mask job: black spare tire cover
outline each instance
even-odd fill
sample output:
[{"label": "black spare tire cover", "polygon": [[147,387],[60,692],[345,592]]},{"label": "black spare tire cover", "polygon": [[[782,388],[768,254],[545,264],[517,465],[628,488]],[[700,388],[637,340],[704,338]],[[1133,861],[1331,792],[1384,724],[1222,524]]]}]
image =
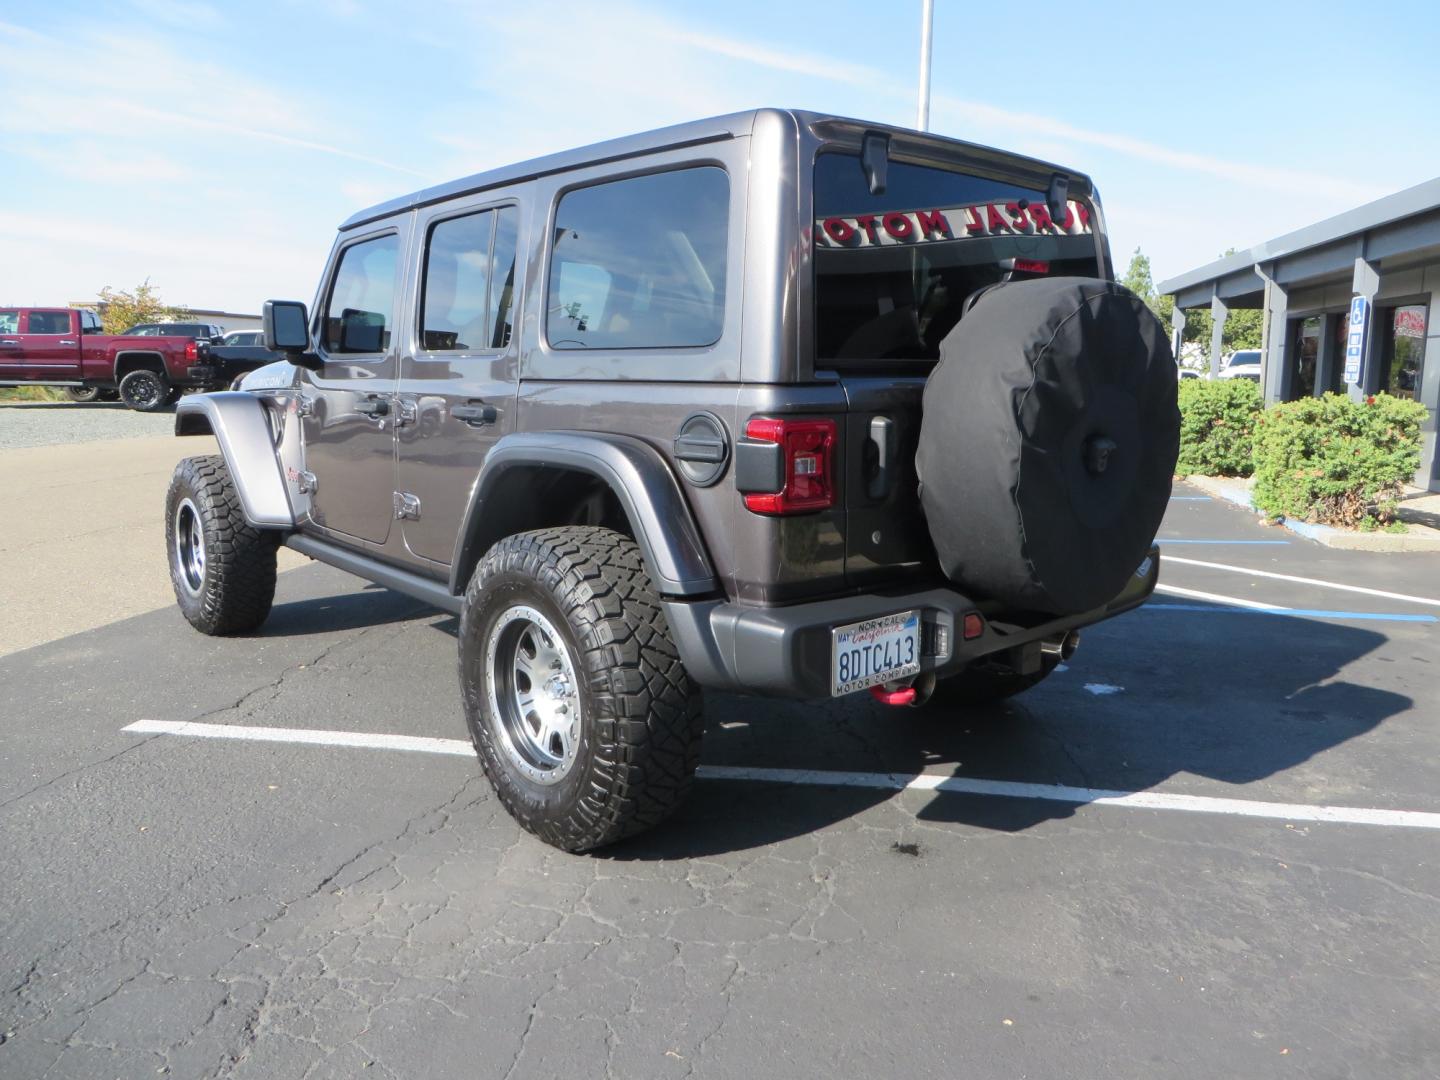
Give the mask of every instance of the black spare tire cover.
[{"label": "black spare tire cover", "polygon": [[964,591],[1024,609],[1062,614],[1086,612],[1114,598],[1143,559],[1165,513],[1178,451],[1177,372],[1164,328],[1139,298],[1120,285],[1095,279],[1051,278],[1005,284],[988,290],[940,344],[940,361],[927,381],[917,463],[922,503],[942,570]]}]

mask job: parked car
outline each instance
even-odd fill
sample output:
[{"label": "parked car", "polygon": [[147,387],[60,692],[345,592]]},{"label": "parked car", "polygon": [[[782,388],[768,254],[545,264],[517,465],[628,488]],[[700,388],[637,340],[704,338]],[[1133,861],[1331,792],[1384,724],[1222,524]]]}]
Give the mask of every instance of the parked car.
[{"label": "parked car", "polygon": [[207,360],[219,368],[227,386],[235,389],[243,377],[250,372],[283,359],[282,354],[269,350],[263,345],[263,331],[244,330],[231,332],[225,335],[222,343],[205,347],[202,351]]},{"label": "parked car", "polygon": [[206,323],[172,322],[174,323],[146,323],[138,324],[124,331],[124,336],[175,336],[186,337],[205,342],[218,343],[223,340],[224,328],[217,325]]},{"label": "parked car", "polygon": [[1218,377],[1223,379],[1246,378],[1258,383],[1261,378],[1261,350],[1237,350],[1225,358]]},{"label": "parked car", "polygon": [[101,332],[99,319],[92,311],[62,308],[0,308],[0,385],[43,385],[61,387],[75,401],[91,401],[114,394],[136,411],[153,411],[176,401],[184,389],[213,389],[224,385],[223,373],[203,359],[200,345],[193,337],[173,335],[108,335]]},{"label": "parked car", "polygon": [[919,132],[803,112],[760,110],[638,135],[451,182],[357,213],[341,226],[313,306],[276,300],[265,304],[266,344],[290,360],[245,377],[245,392],[187,396],[176,413],[177,435],[218,434],[222,455],[184,459],[166,495],[166,539],[175,594],[185,618],[206,635],[253,631],[270,611],[281,544],[457,614],[462,706],[479,758],[501,801],[526,830],[567,851],[589,850],[657,824],[681,803],[700,758],[702,688],[817,699],[868,692],[885,705],[992,702],[1035,686],[1076,649],[1079,629],[1140,605],[1155,587],[1161,557],[1153,539],[1166,508],[1178,449],[1177,375],[1166,331],[1138,297],[1114,282],[1098,201],[1089,177],[1044,162]]}]

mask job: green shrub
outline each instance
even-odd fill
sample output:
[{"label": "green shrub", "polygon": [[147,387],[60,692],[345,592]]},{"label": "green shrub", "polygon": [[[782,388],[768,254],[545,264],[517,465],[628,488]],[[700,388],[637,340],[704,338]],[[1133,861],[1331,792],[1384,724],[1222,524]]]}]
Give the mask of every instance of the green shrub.
[{"label": "green shrub", "polygon": [[54,388],[41,386],[22,386],[0,389],[0,401],[54,401],[63,400],[64,396],[60,390]]},{"label": "green shrub", "polygon": [[1381,394],[1360,402],[1330,392],[1319,398],[1308,398],[1271,407],[1257,420],[1254,439],[1255,474],[1254,505],[1268,514],[1349,527],[1373,527],[1393,521],[1398,497],[1419,466],[1421,454],[1420,426],[1428,411],[1418,403]]},{"label": "green shrub", "polygon": [[1237,378],[1228,380],[1183,379],[1179,387],[1179,405],[1181,416],[1180,453],[1176,469],[1180,475],[1250,476],[1252,469],[1252,438],[1255,419],[1264,407],[1258,385],[1251,380]]}]

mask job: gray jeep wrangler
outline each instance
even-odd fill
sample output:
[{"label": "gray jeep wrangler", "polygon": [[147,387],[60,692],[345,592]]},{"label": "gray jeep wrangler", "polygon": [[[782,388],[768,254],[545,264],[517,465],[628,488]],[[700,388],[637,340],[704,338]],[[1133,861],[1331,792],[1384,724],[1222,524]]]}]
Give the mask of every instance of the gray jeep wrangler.
[{"label": "gray jeep wrangler", "polygon": [[186,397],[177,408],[177,434],[214,434],[222,454],[182,461],[166,497],[167,544],[177,600],[188,621],[207,635],[254,631],[271,609],[279,544],[459,615],[459,676],[470,736],[496,792],[521,825],[558,848],[585,851],[656,825],[681,804],[700,758],[702,688],[816,699],[866,691],[890,705],[987,702],[1032,687],[1075,649],[1078,629],[1142,604],[1159,575],[1154,536],[1166,506],[1177,449],[1176,370],[1162,326],[1114,280],[1100,205],[1088,177],[1037,161],[928,134],[798,111],[758,110],[626,138],[457,180],[358,213],[342,225],[312,307],[278,300],[265,304],[266,345],[289,358],[247,376],[241,390]]}]

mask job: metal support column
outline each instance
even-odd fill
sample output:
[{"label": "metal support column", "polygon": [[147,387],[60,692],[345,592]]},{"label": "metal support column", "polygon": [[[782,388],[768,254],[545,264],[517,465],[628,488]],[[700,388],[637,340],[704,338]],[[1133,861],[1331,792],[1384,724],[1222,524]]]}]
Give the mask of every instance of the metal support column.
[{"label": "metal support column", "polygon": [[1210,374],[1212,379],[1218,377],[1220,370],[1224,326],[1228,313],[1228,305],[1219,297],[1217,292],[1212,292],[1211,311],[1213,324],[1210,351]]},{"label": "metal support column", "polygon": [[1269,403],[1287,400],[1291,390],[1288,351],[1290,343],[1290,332],[1288,312],[1288,289],[1273,280],[1273,265],[1257,266],[1256,271],[1264,282],[1261,389],[1264,400]]},{"label": "metal support column", "polygon": [[[1379,267],[1361,256],[1355,259],[1352,290],[1354,294],[1365,298],[1367,311],[1364,329],[1364,350],[1360,382],[1347,388],[1352,399],[1361,400],[1378,389],[1380,381],[1380,359],[1384,348],[1375,303],[1379,288]],[[1348,332],[1353,333],[1354,329],[1350,328]]]},{"label": "metal support column", "polygon": [[1177,306],[1172,308],[1171,320],[1172,338],[1172,352],[1178,364],[1180,360],[1183,345],[1183,336],[1186,325],[1186,313]]}]

